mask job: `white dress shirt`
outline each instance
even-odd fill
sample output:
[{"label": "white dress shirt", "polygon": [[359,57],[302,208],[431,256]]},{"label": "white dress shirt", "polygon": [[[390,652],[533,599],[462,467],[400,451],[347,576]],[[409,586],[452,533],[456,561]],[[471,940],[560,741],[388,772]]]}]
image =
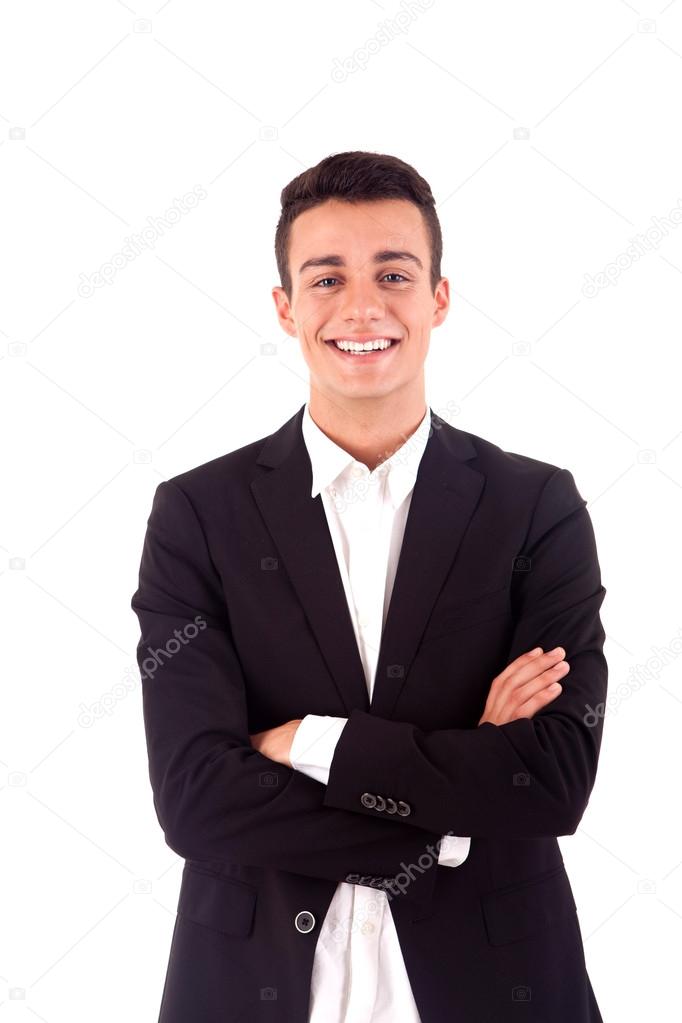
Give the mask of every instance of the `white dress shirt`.
[{"label": "white dress shirt", "polygon": [[[428,406],[418,428],[396,452],[372,471],[335,443],[315,423],[306,404],[301,427],[312,466],[312,498],[321,495],[371,699],[382,632],[391,596],[417,470],[429,435],[431,418]],[[318,936],[311,981],[309,1023],[420,1023],[386,892],[366,886],[339,882]],[[300,721],[289,755],[293,767],[326,785],[335,746],[347,718],[308,714]],[[446,835],[440,841],[438,865],[457,867],[467,858],[471,838]]]}]

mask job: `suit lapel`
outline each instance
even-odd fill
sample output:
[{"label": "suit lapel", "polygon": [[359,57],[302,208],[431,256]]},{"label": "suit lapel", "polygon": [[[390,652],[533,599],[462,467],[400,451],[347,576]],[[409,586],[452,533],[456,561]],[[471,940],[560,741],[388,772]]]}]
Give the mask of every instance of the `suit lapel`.
[{"label": "suit lapel", "polygon": [[268,468],[251,481],[252,492],[315,636],[347,714],[355,707],[390,719],[432,609],[480,498],[485,476],[465,463],[477,455],[469,435],[452,427],[431,410],[432,428],[419,464],[389,607],[380,646],[371,706],[362,664],[321,496],[311,499],[312,470],[301,428],[304,406],[264,443],[256,464]]}]

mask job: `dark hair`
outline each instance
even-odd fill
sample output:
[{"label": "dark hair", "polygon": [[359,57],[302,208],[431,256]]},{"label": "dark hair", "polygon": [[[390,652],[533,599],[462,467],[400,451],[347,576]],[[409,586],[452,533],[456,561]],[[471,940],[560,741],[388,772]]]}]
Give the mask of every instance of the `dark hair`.
[{"label": "dark hair", "polygon": [[351,151],[331,155],[303,172],[287,184],[281,192],[281,213],[275,236],[275,254],[281,285],[290,301],[292,292],[292,282],[288,256],[289,239],[292,223],[299,214],[332,198],[350,202],[359,202],[395,198],[408,199],[421,210],[430,241],[431,259],[430,280],[433,293],[441,277],[442,235],[431,188],[412,166],[394,156],[362,151]]}]

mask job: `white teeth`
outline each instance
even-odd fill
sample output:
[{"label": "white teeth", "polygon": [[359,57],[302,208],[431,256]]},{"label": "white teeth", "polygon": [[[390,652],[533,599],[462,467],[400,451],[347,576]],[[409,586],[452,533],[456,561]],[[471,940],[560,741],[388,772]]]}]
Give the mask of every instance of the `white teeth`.
[{"label": "white teeth", "polygon": [[389,339],[378,339],[378,340],[362,343],[350,341],[334,341],[335,346],[340,350],[356,354],[380,349],[383,350],[391,346],[393,340]]}]

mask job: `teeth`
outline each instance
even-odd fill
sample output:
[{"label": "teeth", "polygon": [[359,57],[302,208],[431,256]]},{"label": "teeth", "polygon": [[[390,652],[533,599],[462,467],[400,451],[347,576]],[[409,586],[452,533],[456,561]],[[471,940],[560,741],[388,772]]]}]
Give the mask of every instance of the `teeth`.
[{"label": "teeth", "polygon": [[391,346],[393,340],[389,339],[378,339],[378,340],[362,343],[350,341],[334,341],[335,346],[340,350],[352,353],[361,353],[380,349],[383,350]]}]

